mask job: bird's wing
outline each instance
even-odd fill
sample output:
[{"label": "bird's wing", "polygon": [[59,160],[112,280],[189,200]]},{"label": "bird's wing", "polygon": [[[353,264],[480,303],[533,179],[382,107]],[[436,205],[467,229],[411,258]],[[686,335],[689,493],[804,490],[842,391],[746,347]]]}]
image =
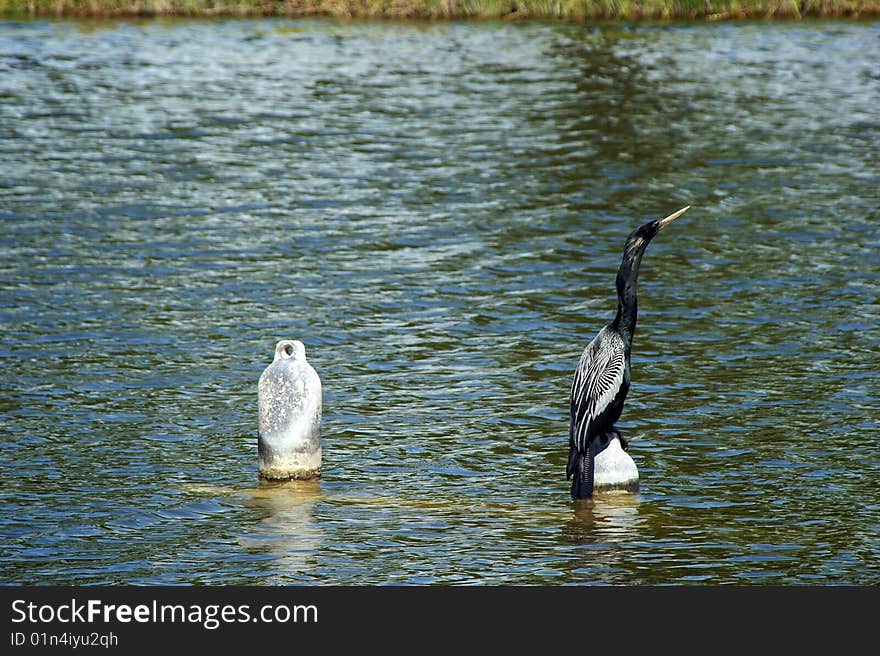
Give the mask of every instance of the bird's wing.
[{"label": "bird's wing", "polygon": [[571,422],[570,435],[571,443],[580,454],[586,452],[590,435],[590,426],[612,402],[623,384],[625,372],[625,345],[620,337],[610,331],[598,336],[584,351],[579,361],[574,377],[571,392]]}]

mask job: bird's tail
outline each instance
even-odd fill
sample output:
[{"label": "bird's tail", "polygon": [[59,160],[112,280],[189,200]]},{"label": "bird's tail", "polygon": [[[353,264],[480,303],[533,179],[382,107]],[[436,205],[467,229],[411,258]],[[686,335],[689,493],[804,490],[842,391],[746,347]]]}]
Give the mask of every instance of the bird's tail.
[{"label": "bird's tail", "polygon": [[[594,470],[595,448],[595,441],[591,440],[586,453],[579,453],[575,452],[570,455],[569,469],[573,469],[573,478],[571,492],[572,499],[582,499],[592,497],[594,488]],[[571,461],[574,456],[574,462]]]}]

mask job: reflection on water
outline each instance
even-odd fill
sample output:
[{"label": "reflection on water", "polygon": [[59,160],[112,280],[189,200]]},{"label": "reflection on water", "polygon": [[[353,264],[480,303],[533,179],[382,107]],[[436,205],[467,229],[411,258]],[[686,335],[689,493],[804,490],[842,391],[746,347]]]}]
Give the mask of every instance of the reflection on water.
[{"label": "reflection on water", "polygon": [[638,527],[638,497],[634,494],[622,492],[597,495],[594,499],[573,501],[574,514],[564,529],[565,537],[578,545],[593,542],[619,542],[633,538]]},{"label": "reflection on water", "polygon": [[[0,22],[0,532],[0,581],[28,583],[741,583],[880,583],[880,472],[873,437],[880,426],[880,120],[880,22],[588,25],[495,23],[423,24],[267,20],[148,22]],[[640,472],[640,492],[574,507],[565,478],[568,387],[581,349],[614,313],[613,280],[624,238],[634,225],[686,205],[693,208],[650,246],[640,277],[640,322],[633,349],[632,386],[620,425]],[[323,479],[317,485],[256,486],[256,382],[277,339],[302,339],[324,384]]]},{"label": "reflection on water", "polygon": [[570,581],[612,584],[632,582],[625,560],[628,556],[622,545],[637,539],[639,532],[638,497],[634,494],[621,492],[597,495],[594,499],[572,502],[572,515],[565,523],[562,530],[563,540],[573,546],[571,561],[567,565]]},{"label": "reflection on water", "polygon": [[245,491],[244,505],[260,510],[265,516],[245,534],[240,537],[240,544],[248,550],[256,550],[273,555],[272,573],[267,576],[267,583],[279,585],[295,581],[297,573],[315,566],[317,553],[325,534],[315,520],[314,509],[316,502],[322,498],[320,482],[316,480],[295,480],[283,482],[261,482],[258,489]]}]

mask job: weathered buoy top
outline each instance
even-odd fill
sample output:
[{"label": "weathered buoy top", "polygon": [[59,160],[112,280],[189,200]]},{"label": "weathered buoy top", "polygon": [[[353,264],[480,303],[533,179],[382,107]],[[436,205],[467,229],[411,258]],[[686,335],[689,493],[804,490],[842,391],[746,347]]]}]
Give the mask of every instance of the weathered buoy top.
[{"label": "weathered buoy top", "polygon": [[283,359],[306,359],[305,348],[304,344],[298,340],[281,340],[276,345],[273,363]]},{"label": "weathered buoy top", "polygon": [[[637,492],[639,488],[639,474],[635,463],[631,457],[623,448],[618,437],[615,436],[601,446],[602,450],[595,456],[594,465],[594,488],[596,492],[609,492],[614,491]],[[602,437],[607,439],[607,435]]]},{"label": "weathered buoy top", "polygon": [[258,446],[260,476],[270,479],[293,479],[312,478],[319,475],[321,464],[320,428],[322,409],[322,386],[318,374],[306,359],[305,345],[299,340],[281,340],[276,345],[273,362],[262,373],[258,386],[259,432]]}]

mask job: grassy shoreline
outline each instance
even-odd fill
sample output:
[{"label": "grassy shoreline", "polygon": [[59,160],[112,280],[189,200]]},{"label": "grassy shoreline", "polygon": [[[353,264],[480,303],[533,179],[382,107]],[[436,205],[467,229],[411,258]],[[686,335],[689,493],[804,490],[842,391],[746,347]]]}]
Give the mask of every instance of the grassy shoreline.
[{"label": "grassy shoreline", "polygon": [[575,21],[606,20],[674,19],[719,20],[762,18],[851,17],[880,17],[880,0],[0,0],[0,18],[51,16],[104,18],[111,17],[241,17],[284,16],[295,17],[315,15],[355,18],[420,19],[435,20],[472,19],[550,19]]}]

